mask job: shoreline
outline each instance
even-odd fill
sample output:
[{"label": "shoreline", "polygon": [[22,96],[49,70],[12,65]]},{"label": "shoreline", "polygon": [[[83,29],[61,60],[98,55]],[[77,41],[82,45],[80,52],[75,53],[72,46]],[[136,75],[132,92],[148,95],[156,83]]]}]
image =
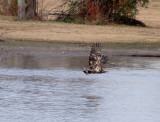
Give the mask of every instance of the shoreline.
[{"label": "shoreline", "polygon": [[[90,53],[91,45],[94,43],[75,43],[51,42],[47,42],[31,41],[33,42],[27,41],[15,41],[11,40],[13,41],[6,41],[0,42],[0,57],[3,56],[19,55],[42,56],[88,56]],[[147,43],[145,44],[141,43],[141,45],[136,43],[112,43],[108,44],[106,43],[102,43],[102,54],[110,56],[117,56],[136,57],[160,57],[160,44],[154,43]]]}]

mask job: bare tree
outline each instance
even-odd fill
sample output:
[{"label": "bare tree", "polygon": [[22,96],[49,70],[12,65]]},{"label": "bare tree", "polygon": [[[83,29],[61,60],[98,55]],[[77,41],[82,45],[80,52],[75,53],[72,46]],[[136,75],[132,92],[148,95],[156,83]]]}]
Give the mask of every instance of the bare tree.
[{"label": "bare tree", "polygon": [[25,20],[26,18],[26,8],[25,10],[26,6],[25,0],[18,0],[18,18],[21,20]]},{"label": "bare tree", "polygon": [[37,5],[37,1],[36,3],[37,0],[28,0],[27,4],[25,0],[18,0],[18,17],[20,20],[31,19],[35,17],[36,16],[36,12],[37,8],[36,10]]}]

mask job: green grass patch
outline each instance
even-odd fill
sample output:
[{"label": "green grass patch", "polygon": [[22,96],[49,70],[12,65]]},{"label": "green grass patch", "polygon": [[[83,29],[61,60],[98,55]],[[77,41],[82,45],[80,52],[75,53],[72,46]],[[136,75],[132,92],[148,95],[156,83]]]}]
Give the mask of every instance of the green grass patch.
[{"label": "green grass patch", "polygon": [[113,49],[111,48],[118,49],[142,49],[155,50],[160,49],[160,42],[144,42],[138,41],[140,42],[136,41],[138,42],[134,42],[128,43],[124,42],[120,43],[122,42],[115,43],[109,42],[110,43],[105,43],[103,44],[105,48],[109,48]]},{"label": "green grass patch", "polygon": [[160,0],[152,0],[152,2],[160,2]]},{"label": "green grass patch", "polygon": [[[84,42],[64,41],[57,40],[51,41],[41,41],[37,40],[33,41],[28,40],[11,40],[7,39],[9,40],[0,40],[0,46],[12,47],[28,47],[39,48],[37,47],[46,48],[62,47],[66,47],[82,48],[80,47],[86,48],[90,47],[93,43],[94,42]],[[139,41],[131,43],[123,42],[103,42],[102,44],[102,48],[107,49],[139,49],[156,50],[160,49],[160,42],[144,42]]]}]

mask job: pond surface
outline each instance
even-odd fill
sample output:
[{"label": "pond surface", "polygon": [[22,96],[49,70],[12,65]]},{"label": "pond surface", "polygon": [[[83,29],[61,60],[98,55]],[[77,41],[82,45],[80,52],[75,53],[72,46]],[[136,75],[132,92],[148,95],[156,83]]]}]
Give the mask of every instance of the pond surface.
[{"label": "pond surface", "polygon": [[86,76],[82,71],[82,66],[88,67],[88,56],[34,56],[32,55],[20,56],[12,55],[14,56],[1,57],[0,60],[0,121],[9,122],[85,122],[160,122],[160,58],[144,58],[122,57],[110,57],[108,64],[103,68],[109,72],[102,74],[90,75]]}]

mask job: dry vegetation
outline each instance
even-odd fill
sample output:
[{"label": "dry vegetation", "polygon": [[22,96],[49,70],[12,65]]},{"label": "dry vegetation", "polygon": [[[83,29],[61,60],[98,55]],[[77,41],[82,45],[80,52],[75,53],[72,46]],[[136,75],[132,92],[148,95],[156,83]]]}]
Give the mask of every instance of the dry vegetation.
[{"label": "dry vegetation", "polygon": [[[141,42],[145,43],[146,42],[159,42],[160,40],[160,8],[160,2],[154,1],[147,7],[149,8],[141,8],[141,9],[138,16],[137,15],[137,19],[142,21],[149,27],[139,27],[120,25],[107,25],[103,26],[91,25],[86,25],[68,24],[64,23],[48,22],[26,21],[16,21],[12,18],[4,16],[0,16],[0,40],[5,40],[9,39],[13,40],[17,40],[49,41],[73,42],[93,42],[97,41],[106,42],[125,42],[130,43]],[[46,3],[45,7],[50,5],[48,5]]]}]

